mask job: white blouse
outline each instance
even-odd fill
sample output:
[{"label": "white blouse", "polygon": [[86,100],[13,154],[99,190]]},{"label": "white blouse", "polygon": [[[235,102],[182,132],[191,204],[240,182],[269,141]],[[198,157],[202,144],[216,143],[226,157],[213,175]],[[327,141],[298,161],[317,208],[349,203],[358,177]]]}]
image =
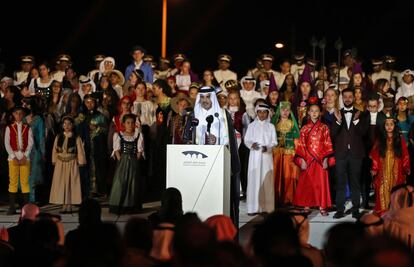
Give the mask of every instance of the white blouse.
[{"label": "white blouse", "polygon": [[150,126],[155,122],[156,118],[155,114],[156,112],[156,107],[153,102],[146,100],[147,101],[137,102],[139,101],[134,101],[132,111],[133,114],[138,115],[140,119],[141,125],[146,125]]},{"label": "white blouse", "polygon": [[[127,136],[122,132],[118,133],[114,133],[113,140],[113,151],[111,155],[111,157],[114,157],[115,155],[115,151],[119,151],[121,148],[121,139],[119,135],[122,135],[124,139],[124,140],[129,141],[127,142],[134,141],[137,137],[139,133],[139,136],[137,140],[137,147],[138,153],[142,153],[144,152],[144,142],[143,135],[144,134],[140,133],[139,129],[135,129],[135,132],[133,136]],[[144,154],[143,155],[143,157],[145,157]]]}]

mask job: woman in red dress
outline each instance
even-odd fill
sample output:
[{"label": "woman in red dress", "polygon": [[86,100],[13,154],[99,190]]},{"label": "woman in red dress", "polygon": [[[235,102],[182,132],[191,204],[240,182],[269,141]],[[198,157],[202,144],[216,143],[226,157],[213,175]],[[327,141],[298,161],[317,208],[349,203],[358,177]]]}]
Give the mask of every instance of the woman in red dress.
[{"label": "woman in red dress", "polygon": [[296,148],[295,163],[301,168],[301,172],[298,183],[293,203],[295,205],[307,208],[316,206],[320,208],[320,211],[323,216],[328,216],[326,209],[331,206],[331,200],[329,188],[328,171],[328,166],[334,164],[333,149],[328,126],[322,123],[320,119],[321,110],[317,97],[311,97],[308,102],[308,111],[309,119],[306,125],[304,125],[300,131],[300,138]]},{"label": "woman in red dress", "polygon": [[375,203],[374,212],[381,216],[389,208],[391,191],[393,187],[406,183],[406,176],[410,174],[410,161],[407,147],[404,138],[401,137],[399,130],[394,119],[392,118],[387,118],[381,128],[381,133],[370,154],[372,161],[371,173],[374,177],[373,184],[375,192]]}]

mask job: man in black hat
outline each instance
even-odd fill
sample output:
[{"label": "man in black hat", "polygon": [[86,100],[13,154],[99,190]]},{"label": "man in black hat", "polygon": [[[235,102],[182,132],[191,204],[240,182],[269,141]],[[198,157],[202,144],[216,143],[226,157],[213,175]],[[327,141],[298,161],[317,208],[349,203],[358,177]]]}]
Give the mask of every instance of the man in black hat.
[{"label": "man in black hat", "polygon": [[148,83],[153,83],[153,70],[150,63],[144,62],[143,58],[146,52],[145,49],[140,46],[134,46],[131,51],[131,55],[133,59],[133,62],[129,65],[127,67],[125,73],[125,79],[129,79],[130,76],[133,70],[135,70],[140,69],[144,74],[144,81]]}]

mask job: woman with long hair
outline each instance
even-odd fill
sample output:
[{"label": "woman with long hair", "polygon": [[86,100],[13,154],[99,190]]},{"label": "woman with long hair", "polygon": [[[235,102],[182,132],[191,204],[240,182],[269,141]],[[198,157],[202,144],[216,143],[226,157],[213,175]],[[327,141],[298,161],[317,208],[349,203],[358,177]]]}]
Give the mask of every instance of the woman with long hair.
[{"label": "woman with long hair", "polygon": [[375,203],[374,212],[381,216],[389,208],[391,191],[393,187],[402,184],[406,183],[406,176],[410,174],[410,161],[407,146],[405,140],[401,136],[396,121],[392,118],[386,118],[380,132],[379,137],[370,154],[370,157],[372,161],[371,173],[374,178],[373,183],[376,198]]},{"label": "woman with long hair", "polygon": [[409,102],[408,98],[404,97],[400,97],[397,101],[396,106],[396,112],[395,117],[397,122],[397,126],[398,126],[408,146],[409,136],[409,131],[411,127],[411,126],[414,122],[414,116],[409,114],[408,106]]}]

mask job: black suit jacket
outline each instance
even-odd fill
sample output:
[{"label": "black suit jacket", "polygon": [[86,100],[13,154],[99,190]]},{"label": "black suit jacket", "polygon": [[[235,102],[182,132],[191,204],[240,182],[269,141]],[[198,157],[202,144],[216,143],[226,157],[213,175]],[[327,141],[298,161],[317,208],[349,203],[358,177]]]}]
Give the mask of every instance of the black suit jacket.
[{"label": "black suit jacket", "polygon": [[364,139],[365,141],[366,148],[367,153],[369,153],[373,146],[376,139],[378,138],[379,132],[386,118],[386,115],[382,112],[378,112],[377,114],[376,123],[375,125],[371,125],[371,117],[370,112],[366,112],[366,119],[368,126],[368,130],[366,135]]},{"label": "black suit jacket", "polygon": [[335,159],[343,159],[346,157],[348,150],[348,144],[350,147],[350,154],[352,158],[358,158],[362,159],[365,155],[365,147],[363,139],[367,132],[369,125],[366,119],[366,117],[362,112],[359,116],[359,122],[355,125],[353,121],[357,111],[354,107],[352,114],[349,130],[347,127],[347,124],[344,112],[344,108],[340,110],[342,117],[341,123],[339,125],[335,116],[335,118],[331,126],[331,136],[334,141]]}]

